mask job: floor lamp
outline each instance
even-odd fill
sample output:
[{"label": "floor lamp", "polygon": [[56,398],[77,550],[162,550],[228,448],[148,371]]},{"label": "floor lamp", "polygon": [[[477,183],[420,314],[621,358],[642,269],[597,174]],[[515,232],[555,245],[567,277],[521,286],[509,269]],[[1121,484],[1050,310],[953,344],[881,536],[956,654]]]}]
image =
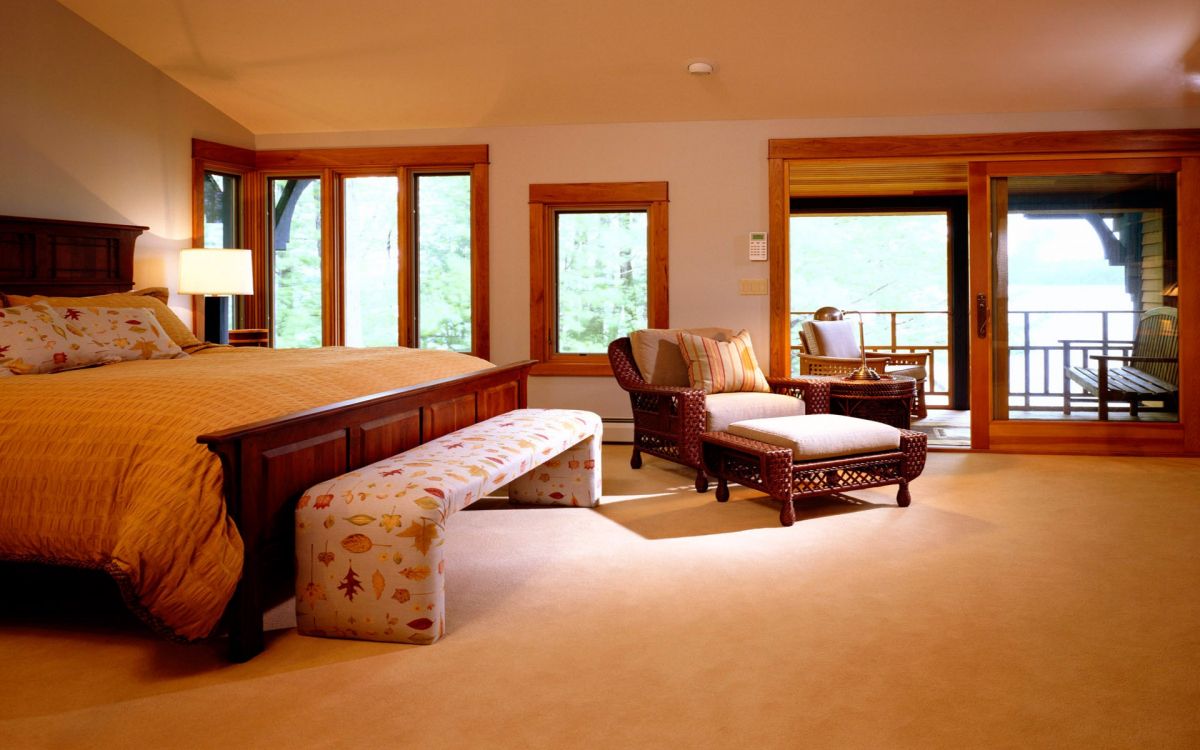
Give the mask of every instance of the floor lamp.
[{"label": "floor lamp", "polygon": [[192,248],[182,250],[180,254],[180,294],[205,295],[205,340],[213,343],[228,344],[230,324],[230,296],[235,295],[249,295],[254,293],[251,251],[247,249]]}]

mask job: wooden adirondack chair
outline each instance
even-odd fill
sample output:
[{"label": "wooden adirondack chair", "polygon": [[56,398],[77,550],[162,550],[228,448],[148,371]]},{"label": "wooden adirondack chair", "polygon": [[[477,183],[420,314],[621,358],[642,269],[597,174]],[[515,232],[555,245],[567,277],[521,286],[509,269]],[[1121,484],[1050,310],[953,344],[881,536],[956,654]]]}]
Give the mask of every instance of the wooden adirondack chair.
[{"label": "wooden adirondack chair", "polygon": [[[1099,348],[1100,341],[1063,340],[1064,372],[1064,414],[1070,414],[1072,395],[1069,383],[1077,383],[1088,395],[1097,397],[1099,420],[1108,420],[1110,401],[1124,401],[1130,403],[1130,416],[1137,417],[1140,402],[1150,400],[1173,404],[1178,402],[1178,326],[1176,309],[1159,306],[1143,313],[1130,352],[1126,355],[1085,355],[1087,359],[1095,361],[1096,367],[1071,366],[1071,349],[1090,344],[1092,349]],[[1112,362],[1124,363],[1118,367],[1109,366]]]}]

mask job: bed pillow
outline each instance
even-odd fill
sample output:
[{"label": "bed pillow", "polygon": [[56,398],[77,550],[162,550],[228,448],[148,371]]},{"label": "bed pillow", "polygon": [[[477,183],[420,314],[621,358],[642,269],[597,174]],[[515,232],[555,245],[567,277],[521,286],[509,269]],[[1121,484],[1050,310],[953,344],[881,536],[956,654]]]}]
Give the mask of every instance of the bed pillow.
[{"label": "bed pillow", "polygon": [[45,302],[56,308],[106,307],[111,308],[142,308],[152,310],[159,324],[176,345],[182,348],[199,346],[203,344],[166,304],[168,293],[165,287],[152,287],[129,292],[82,297],[22,297],[15,295],[7,295],[16,304],[25,304],[31,302]]},{"label": "bed pillow", "polygon": [[3,376],[50,373],[87,366],[89,353],[87,343],[68,333],[64,322],[53,308],[43,304],[31,304],[0,308],[0,372]]},{"label": "bed pillow", "polygon": [[691,387],[701,389],[706,393],[745,392],[770,392],[770,387],[756,360],[748,331],[742,330],[725,343],[685,332],[678,333],[679,346],[687,367],[688,378]]},{"label": "bed pillow", "polygon": [[152,309],[141,307],[123,308],[101,307],[67,307],[59,310],[68,333],[89,341],[94,347],[92,358],[98,361],[111,362],[144,359],[168,359],[188,356],[167,334]]}]

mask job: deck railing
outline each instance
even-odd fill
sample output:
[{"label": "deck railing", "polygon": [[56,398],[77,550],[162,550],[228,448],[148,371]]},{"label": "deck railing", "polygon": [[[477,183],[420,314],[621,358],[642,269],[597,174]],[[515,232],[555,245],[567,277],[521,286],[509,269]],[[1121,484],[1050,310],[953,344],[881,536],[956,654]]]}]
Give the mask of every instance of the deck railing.
[{"label": "deck railing", "polygon": [[[930,356],[925,389],[927,404],[932,407],[947,406],[949,396],[949,346],[944,343],[929,344],[905,340],[905,317],[940,316],[945,322],[939,327],[949,335],[949,313],[945,310],[862,310],[862,314],[867,328],[867,350],[874,352],[929,352]],[[813,311],[791,311],[791,362],[792,372],[798,372],[799,353],[805,349],[801,343],[800,321],[812,317]],[[882,317],[886,322],[886,343],[879,343],[879,327],[876,322]]]},{"label": "deck railing", "polygon": [[[1009,364],[1009,402],[1011,407],[1034,411],[1062,410],[1065,392],[1072,386],[1064,374],[1066,366],[1084,366],[1092,355],[1128,353],[1138,311],[1128,310],[1082,310],[1078,311],[1010,310],[1008,314]],[[869,351],[890,352],[931,352],[926,385],[927,399],[931,407],[946,406],[949,394],[949,345],[942,343],[925,343],[905,339],[906,318],[935,315],[945,318],[945,341],[949,334],[949,313],[944,310],[864,310]],[[800,321],[812,316],[812,311],[793,311],[791,315],[792,341],[791,348],[793,373],[798,370],[798,355],[803,349],[800,339]],[[886,343],[879,343],[878,317],[884,317],[886,324]],[[1063,341],[1080,342],[1068,347]]]}]

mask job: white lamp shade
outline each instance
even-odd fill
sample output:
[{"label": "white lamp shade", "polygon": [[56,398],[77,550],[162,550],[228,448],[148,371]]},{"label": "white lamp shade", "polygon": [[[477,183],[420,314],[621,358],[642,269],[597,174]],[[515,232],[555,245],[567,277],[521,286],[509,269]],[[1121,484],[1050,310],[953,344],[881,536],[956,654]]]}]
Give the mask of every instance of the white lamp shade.
[{"label": "white lamp shade", "polygon": [[251,250],[247,249],[230,249],[195,248],[181,250],[179,293],[198,295],[250,295],[254,292]]}]

